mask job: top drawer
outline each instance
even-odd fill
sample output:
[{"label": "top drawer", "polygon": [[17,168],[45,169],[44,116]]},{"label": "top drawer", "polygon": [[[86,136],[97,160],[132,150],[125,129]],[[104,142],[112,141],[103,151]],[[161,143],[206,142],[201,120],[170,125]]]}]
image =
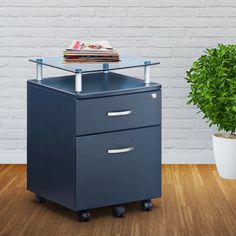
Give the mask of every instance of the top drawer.
[{"label": "top drawer", "polygon": [[154,91],[134,94],[115,96],[101,98],[89,99],[76,99],[76,134],[81,135],[112,131],[128,129],[148,126],[161,124],[161,90]]}]

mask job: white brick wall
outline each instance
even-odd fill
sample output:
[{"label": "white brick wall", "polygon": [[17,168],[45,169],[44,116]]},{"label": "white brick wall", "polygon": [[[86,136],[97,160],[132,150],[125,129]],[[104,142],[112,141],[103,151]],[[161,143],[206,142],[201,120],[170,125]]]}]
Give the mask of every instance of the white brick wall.
[{"label": "white brick wall", "polygon": [[[196,115],[196,108],[186,106],[186,96],[189,90],[184,78],[185,72],[206,47],[215,47],[219,42],[226,43],[235,43],[236,37],[236,0],[230,0],[33,0],[0,0],[0,163],[22,163],[26,161],[26,80],[35,77],[35,66],[27,62],[28,58],[38,56],[53,56],[60,55],[65,47],[74,37],[85,40],[96,39],[107,39],[121,52],[139,56],[149,56],[160,61],[161,65],[151,69],[152,80],[163,84],[163,162],[168,163],[208,163],[213,161],[211,145],[211,134],[215,131],[207,127],[201,115]],[[136,76],[142,76],[142,70],[134,69],[131,73]],[[44,74],[50,75],[59,72],[47,69]]]}]

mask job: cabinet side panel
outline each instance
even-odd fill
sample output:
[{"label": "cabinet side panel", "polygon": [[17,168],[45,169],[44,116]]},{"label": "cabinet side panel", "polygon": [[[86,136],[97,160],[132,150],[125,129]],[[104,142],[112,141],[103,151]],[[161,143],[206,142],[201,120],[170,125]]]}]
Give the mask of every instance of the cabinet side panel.
[{"label": "cabinet side panel", "polygon": [[28,83],[27,88],[27,189],[39,195],[71,209],[75,209],[75,124],[75,100],[52,91],[33,86]]}]

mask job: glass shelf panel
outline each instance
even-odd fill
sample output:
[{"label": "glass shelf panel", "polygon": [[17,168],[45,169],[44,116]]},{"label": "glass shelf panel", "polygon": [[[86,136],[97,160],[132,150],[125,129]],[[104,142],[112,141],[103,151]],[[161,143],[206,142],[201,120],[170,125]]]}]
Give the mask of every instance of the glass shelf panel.
[{"label": "glass shelf panel", "polygon": [[[51,67],[55,68],[74,73],[76,73],[77,70],[81,70],[81,74],[86,73],[99,72],[111,70],[115,70],[131,68],[148,66],[160,64],[159,62],[155,61],[150,61],[150,59],[141,58],[133,57],[122,56],[120,57],[121,61],[120,62],[102,63],[67,63],[65,62],[63,57],[57,57],[39,58],[43,61],[41,61],[37,59],[30,59],[29,61]],[[147,64],[145,64],[145,61],[150,62]]]}]

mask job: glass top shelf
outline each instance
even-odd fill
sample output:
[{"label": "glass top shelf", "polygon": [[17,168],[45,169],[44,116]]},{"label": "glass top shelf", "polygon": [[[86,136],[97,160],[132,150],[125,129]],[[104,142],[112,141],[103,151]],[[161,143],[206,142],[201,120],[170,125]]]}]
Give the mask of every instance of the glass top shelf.
[{"label": "glass top shelf", "polygon": [[53,57],[43,58],[31,59],[28,61],[32,62],[55,68],[74,73],[86,73],[100,72],[104,71],[115,70],[132,68],[156,65],[160,64],[160,62],[154,61],[152,61],[149,59],[133,57],[124,56],[120,56],[120,61],[118,62],[114,62],[106,63],[108,62],[100,63],[95,63],[97,62],[89,63],[67,63],[65,62],[63,57],[59,57]]}]

